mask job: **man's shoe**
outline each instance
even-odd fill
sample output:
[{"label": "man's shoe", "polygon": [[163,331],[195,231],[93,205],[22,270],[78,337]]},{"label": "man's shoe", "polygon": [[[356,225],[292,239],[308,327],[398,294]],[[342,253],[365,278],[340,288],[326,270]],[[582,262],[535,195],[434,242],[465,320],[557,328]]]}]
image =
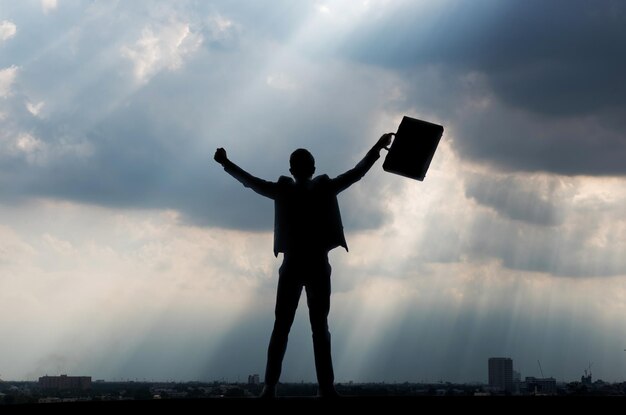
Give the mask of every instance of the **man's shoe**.
[{"label": "man's shoe", "polygon": [[269,385],[265,385],[260,395],[259,394],[259,398],[267,399],[271,399],[276,398],[276,386]]}]

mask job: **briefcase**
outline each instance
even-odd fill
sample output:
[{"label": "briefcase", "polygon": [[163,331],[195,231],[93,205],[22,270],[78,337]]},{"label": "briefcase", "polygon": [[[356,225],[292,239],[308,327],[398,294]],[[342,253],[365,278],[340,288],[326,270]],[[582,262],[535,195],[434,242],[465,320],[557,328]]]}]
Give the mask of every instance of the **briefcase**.
[{"label": "briefcase", "polygon": [[397,174],[421,181],[423,181],[431,162],[444,130],[443,126],[406,116],[404,116],[400,124],[394,139],[383,164],[383,169],[388,172]]}]

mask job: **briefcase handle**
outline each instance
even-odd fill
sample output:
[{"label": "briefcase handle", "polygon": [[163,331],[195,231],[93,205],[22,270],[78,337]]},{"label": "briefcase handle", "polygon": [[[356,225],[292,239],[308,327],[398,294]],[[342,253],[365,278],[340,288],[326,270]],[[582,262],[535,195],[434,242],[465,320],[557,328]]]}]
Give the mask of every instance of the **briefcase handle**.
[{"label": "briefcase handle", "polygon": [[[389,145],[390,146],[384,147],[382,148],[386,150],[389,151],[390,151],[391,145],[393,144],[393,140]],[[396,135],[396,133],[390,133],[391,135],[395,137]],[[394,139],[395,141],[395,138]]]}]

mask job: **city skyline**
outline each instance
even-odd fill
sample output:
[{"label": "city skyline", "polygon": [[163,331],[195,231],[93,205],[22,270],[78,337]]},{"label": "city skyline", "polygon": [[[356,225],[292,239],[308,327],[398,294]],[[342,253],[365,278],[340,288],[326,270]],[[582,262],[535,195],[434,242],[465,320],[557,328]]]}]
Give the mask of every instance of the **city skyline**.
[{"label": "city skyline", "polygon": [[[443,125],[445,131],[423,183],[384,172],[380,159],[364,179],[339,198],[349,251],[332,250],[332,303],[329,320],[337,382],[487,381],[485,362],[492,356],[510,356],[523,376],[542,377],[536,363],[540,360],[546,377],[577,381],[592,361],[594,377],[613,383],[626,379],[626,154],[626,4],[614,1],[554,0],[403,1],[369,0],[239,2],[235,1],[111,2],[48,0],[0,1],[0,333],[0,377],[6,380],[33,380],[47,373],[89,374],[94,379],[151,379],[196,380],[263,376],[280,262],[272,253],[273,204],[232,183],[212,158],[217,146],[253,174],[271,181],[288,174],[288,157],[295,148],[308,148],[315,157],[317,172],[335,176],[354,166],[382,133],[396,130],[404,115]],[[302,295],[286,356],[283,381],[315,380],[312,343]]]}]

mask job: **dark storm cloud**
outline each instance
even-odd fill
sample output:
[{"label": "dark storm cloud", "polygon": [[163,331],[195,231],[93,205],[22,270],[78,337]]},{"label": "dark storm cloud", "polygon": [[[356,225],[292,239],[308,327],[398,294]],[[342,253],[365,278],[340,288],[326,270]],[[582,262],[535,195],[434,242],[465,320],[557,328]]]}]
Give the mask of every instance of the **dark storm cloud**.
[{"label": "dark storm cloud", "polygon": [[[289,39],[298,32],[314,9],[280,2],[263,8],[232,3],[101,3],[84,8],[61,2],[59,13],[35,15],[26,6],[12,5],[7,11],[19,32],[2,46],[1,67],[19,66],[13,96],[0,103],[8,116],[3,122],[2,198],[43,195],[112,206],[178,209],[187,221],[198,224],[250,229],[271,229],[272,205],[228,177],[211,159],[215,147],[226,147],[232,159],[254,174],[272,181],[286,172],[289,153],[297,147],[308,147],[317,158],[318,173],[337,175],[354,165],[382,131],[374,131],[377,112],[412,112],[445,124],[455,148],[464,156],[508,170],[549,171],[567,174],[623,174],[625,156],[623,103],[615,73],[623,66],[623,54],[609,52],[622,44],[622,3],[570,3],[562,10],[554,4],[481,1],[429,6],[395,5],[355,29],[337,49],[276,53],[276,44],[287,47]],[[383,198],[372,198],[373,192],[394,192],[373,173],[342,198],[348,229],[374,228],[384,222]],[[495,208],[504,207],[505,217],[547,224],[555,222],[549,203],[534,205],[538,212],[515,211],[503,192],[486,194],[481,186],[468,187],[468,195]],[[202,37],[202,45],[187,54],[167,49],[176,44],[177,22],[187,23],[193,40]],[[15,140],[28,133],[36,140],[29,152],[15,150]],[[147,34],[172,41],[153,54],[150,41],[139,42]],[[40,116],[29,114],[24,104],[44,102]],[[604,66],[606,76],[590,76],[587,83],[571,81],[587,71],[598,75]],[[401,98],[386,101],[399,81]],[[285,76],[285,83],[269,84],[269,76]],[[555,76],[574,88],[556,88]],[[598,92],[598,98],[580,99],[590,90]],[[564,64],[573,68],[560,77]]]},{"label": "dark storm cloud", "polygon": [[556,180],[542,186],[539,179],[531,177],[519,177],[509,176],[493,178],[483,176],[473,175],[466,178],[465,183],[466,196],[473,199],[481,204],[492,208],[499,214],[507,218],[543,226],[555,226],[561,223],[563,218],[559,210],[560,200],[556,195],[559,186]]},{"label": "dark storm cloud", "polygon": [[[436,212],[429,213],[426,219],[440,224],[437,229],[430,228],[422,236],[416,249],[418,261],[446,263],[462,262],[466,258],[472,258],[472,261],[487,261],[496,260],[506,269],[545,273],[556,276],[578,278],[622,276],[626,271],[626,267],[617,254],[623,244],[620,238],[620,229],[611,227],[611,221],[618,223],[621,214],[617,212],[591,210],[582,208],[566,214],[560,219],[557,227],[520,220],[510,221],[510,215],[521,210],[517,207],[511,212],[507,212],[507,204],[503,203],[496,208],[492,200],[488,200],[492,205],[489,210],[477,210],[473,212],[470,219],[465,222],[448,218]],[[563,204],[571,203],[571,199],[562,196],[554,198]],[[532,206],[526,205],[528,212],[535,212]],[[607,240],[606,244],[599,244],[598,240]]]},{"label": "dark storm cloud", "polygon": [[[402,7],[363,25],[344,44],[342,50],[357,60],[386,67],[399,73],[407,80],[407,106],[431,106],[431,110],[454,125],[456,132],[455,147],[465,156],[509,170],[547,171],[565,174],[622,175],[626,172],[623,161],[626,156],[626,83],[622,81],[626,66],[626,4],[618,1],[576,1],[506,1],[449,2],[445,5],[428,10],[419,5]],[[481,74],[483,82],[479,86],[491,104],[481,111],[463,112],[458,109],[468,91],[459,90],[458,79],[468,74]],[[449,86],[436,90],[417,76],[423,67],[434,67],[449,80]]]},{"label": "dark storm cloud", "polygon": [[[415,258],[410,264],[482,262],[496,261],[503,269],[536,272],[563,277],[580,278],[620,276],[626,274],[626,264],[618,254],[624,250],[623,222],[624,199],[615,186],[622,181],[601,179],[575,178],[541,174],[499,174],[489,171],[483,173],[465,172],[461,179],[463,184],[457,193],[447,193],[446,198],[431,205],[439,207],[428,209],[422,221],[433,225],[424,227],[414,245]],[[586,188],[590,179],[594,185]]]},{"label": "dark storm cloud", "polygon": [[591,2],[580,0],[547,2],[536,0],[522,2],[481,0],[473,2],[457,1],[450,2],[440,10],[425,13],[422,7],[405,6],[397,9],[373,24],[369,21],[346,42],[346,48],[354,56],[374,64],[384,65],[393,69],[406,68],[422,64],[439,64],[450,65],[461,70],[477,70],[486,72],[496,92],[504,101],[520,107],[543,113],[576,114],[607,107],[624,106],[626,102],[626,86],[620,80],[626,66],[626,57],[622,52],[626,47],[626,5],[615,0]]},{"label": "dark storm cloud", "polygon": [[[271,181],[288,172],[288,156],[297,147],[307,147],[315,154],[319,173],[339,174],[355,165],[382,132],[372,132],[368,116],[376,110],[379,89],[362,88],[370,81],[342,68],[329,75],[321,62],[301,63],[287,59],[281,66],[272,66],[276,42],[285,42],[300,26],[312,8],[283,2],[261,8],[230,3],[195,4],[131,3],[94,4],[87,8],[60,5],[64,12],[43,16],[16,6],[11,10],[21,34],[2,57],[2,65],[19,65],[19,80],[11,99],[1,104],[9,114],[2,135],[6,145],[2,155],[2,197],[45,196],[115,207],[170,208],[179,210],[184,220],[196,224],[266,231],[272,228],[272,202],[259,197],[232,179],[211,158],[216,147],[225,146],[233,160],[254,174]],[[355,211],[346,221],[346,227],[356,229],[377,227],[383,220],[380,203],[363,203],[363,193],[342,198],[348,212]],[[173,49],[179,46],[180,23],[188,23],[192,40],[202,36],[202,46],[186,55]],[[15,151],[17,139],[26,132],[39,144],[30,151]],[[268,76],[284,75],[291,77],[285,89],[268,83]],[[27,102],[44,102],[41,116],[34,116],[24,108]],[[43,19],[46,36],[42,35],[36,22]]]}]

